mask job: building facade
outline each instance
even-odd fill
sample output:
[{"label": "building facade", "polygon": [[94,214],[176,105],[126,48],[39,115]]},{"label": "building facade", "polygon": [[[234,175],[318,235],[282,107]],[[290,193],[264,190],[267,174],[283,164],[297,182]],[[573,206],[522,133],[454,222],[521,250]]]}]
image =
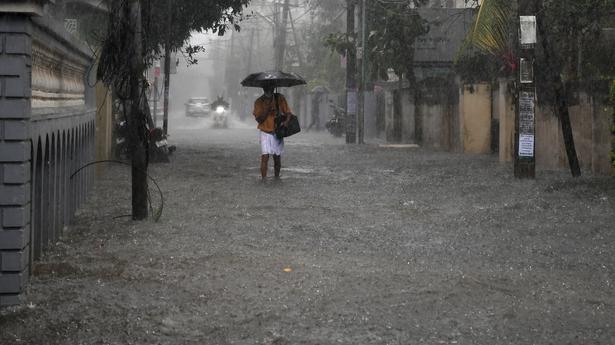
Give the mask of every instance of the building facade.
[{"label": "building facade", "polygon": [[91,51],[66,30],[64,23],[53,17],[54,3],[23,1],[4,1],[0,6],[0,306],[19,304],[34,263],[59,238],[63,230],[70,222],[75,211],[84,200],[93,180],[92,171],[87,169],[79,171],[80,167],[95,159],[96,143],[96,95],[93,77],[90,72],[95,70]]}]

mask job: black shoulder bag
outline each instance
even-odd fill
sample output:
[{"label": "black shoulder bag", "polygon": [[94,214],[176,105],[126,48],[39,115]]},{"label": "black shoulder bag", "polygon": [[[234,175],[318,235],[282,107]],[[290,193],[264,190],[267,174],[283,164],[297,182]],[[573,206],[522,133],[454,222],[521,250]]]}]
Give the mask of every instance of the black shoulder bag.
[{"label": "black shoulder bag", "polygon": [[[285,114],[280,114],[279,106],[279,102],[274,92],[274,100],[276,104],[275,132],[277,138],[280,139],[291,136],[300,132],[301,131],[298,119],[295,115],[291,113]],[[291,116],[286,126],[282,125],[286,120],[286,116]]]}]

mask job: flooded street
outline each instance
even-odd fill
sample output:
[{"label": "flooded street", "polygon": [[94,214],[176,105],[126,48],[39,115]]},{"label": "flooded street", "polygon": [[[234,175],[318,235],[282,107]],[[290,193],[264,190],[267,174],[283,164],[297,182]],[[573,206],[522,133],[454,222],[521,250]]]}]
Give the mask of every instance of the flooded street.
[{"label": "flooded street", "polygon": [[[105,166],[87,205],[77,215],[76,222],[51,252],[36,264],[24,305],[3,310],[0,315],[0,344],[518,344],[612,344],[615,334],[615,241],[615,186],[610,178],[572,179],[565,174],[543,174],[531,182],[513,179],[511,166],[499,164],[495,156],[446,153],[414,148],[387,148],[376,145],[350,146],[324,132],[307,132],[287,139],[281,181],[260,182],[257,132],[252,125],[234,123],[231,129],[209,129],[204,120],[179,117],[172,121],[170,142],[178,147],[170,164],[153,164],[149,170],[164,194],[164,206],[160,221],[133,222],[123,215],[130,214],[129,172],[125,166]],[[150,190],[154,214],[160,207],[160,199],[153,184]]]}]

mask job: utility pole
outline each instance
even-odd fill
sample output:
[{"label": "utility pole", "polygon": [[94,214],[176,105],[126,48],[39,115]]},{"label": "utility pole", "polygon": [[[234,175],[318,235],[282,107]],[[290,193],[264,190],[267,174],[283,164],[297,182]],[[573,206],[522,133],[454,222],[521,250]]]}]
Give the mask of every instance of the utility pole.
[{"label": "utility pole", "polygon": [[536,1],[532,0],[525,0],[520,2],[518,11],[520,28],[519,31],[519,76],[517,80],[518,86],[518,97],[516,107],[515,144],[514,176],[518,178],[535,178],[535,119],[536,87],[534,75],[535,47],[537,42],[536,25]]},{"label": "utility pole", "polygon": [[160,67],[155,64],[154,67],[154,77],[153,94],[154,92],[153,99],[153,114],[152,114],[154,126],[158,125],[157,124],[157,117],[158,95],[158,83],[159,79]]},{"label": "utility pole", "polygon": [[[277,27],[278,37],[274,39],[276,40],[276,44],[275,55],[276,53],[275,62],[275,70],[282,70],[284,66],[284,62],[286,41],[286,36],[287,26],[289,11],[289,0],[284,0],[284,3],[282,11],[282,24]],[[276,20],[276,24],[280,23]]]},{"label": "utility pole", "polygon": [[165,136],[168,134],[168,126],[169,104],[169,98],[170,76],[171,51],[170,46],[170,31],[171,27],[172,17],[171,15],[172,11],[171,0],[167,0],[167,14],[171,16],[168,20],[167,27],[167,39],[165,45],[164,75],[164,94],[163,117],[163,132]]},{"label": "utility pole", "polygon": [[254,47],[254,43],[255,29],[253,28],[251,29],[249,47],[248,55],[247,68],[246,75],[248,75],[252,70],[252,60]]},{"label": "utility pole", "polygon": [[366,13],[367,9],[366,4],[366,0],[361,0],[360,13],[361,42],[360,47],[360,53],[356,55],[359,60],[360,72],[359,94],[358,105],[357,128],[358,144],[364,144],[365,104],[366,78],[366,65],[367,55],[366,32]]},{"label": "utility pole", "polygon": [[128,121],[129,135],[131,154],[131,166],[132,208],[132,217],[136,220],[142,220],[146,218],[148,214],[148,208],[147,197],[148,193],[147,182],[147,166],[145,142],[145,115],[142,108],[141,96],[143,72],[143,54],[141,34],[142,34],[141,13],[140,0],[132,0],[130,3],[130,18],[134,34],[133,41],[134,49],[131,61],[130,94],[131,97],[130,116],[127,117]]},{"label": "utility pole", "polygon": [[298,61],[301,66],[304,66],[304,59],[302,55],[300,47],[299,40],[295,27],[293,17],[292,19],[292,14],[289,10],[289,18],[291,26],[291,31],[292,29],[295,44],[295,48],[297,56]]},{"label": "utility pole", "polygon": [[[356,68],[356,49],[351,48],[346,51],[346,144],[354,144],[356,140],[356,127],[357,101]],[[354,45],[356,45],[355,38],[356,34],[355,29],[355,0],[347,0],[347,36],[349,41]]]}]

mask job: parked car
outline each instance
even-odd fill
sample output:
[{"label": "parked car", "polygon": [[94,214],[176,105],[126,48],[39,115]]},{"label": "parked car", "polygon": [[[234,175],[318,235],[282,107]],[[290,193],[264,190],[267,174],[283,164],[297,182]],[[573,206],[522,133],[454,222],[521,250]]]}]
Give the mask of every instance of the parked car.
[{"label": "parked car", "polygon": [[195,117],[209,117],[211,114],[211,105],[209,99],[205,97],[192,97],[194,98],[189,98],[185,105],[186,105],[186,116]]}]

